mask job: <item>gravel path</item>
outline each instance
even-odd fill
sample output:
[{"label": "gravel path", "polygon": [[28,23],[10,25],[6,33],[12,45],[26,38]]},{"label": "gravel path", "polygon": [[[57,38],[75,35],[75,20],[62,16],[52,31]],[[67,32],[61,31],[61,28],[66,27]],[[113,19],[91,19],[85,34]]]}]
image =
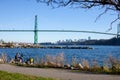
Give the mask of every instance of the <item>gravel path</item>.
[{"label": "gravel path", "polygon": [[32,75],[46,77],[55,78],[59,80],[61,79],[64,80],[120,80],[120,75],[111,75],[99,74],[95,74],[83,73],[71,72],[67,70],[53,69],[38,68],[33,68],[23,67],[15,66],[7,64],[0,64],[0,70],[5,71],[16,73],[19,73]]}]

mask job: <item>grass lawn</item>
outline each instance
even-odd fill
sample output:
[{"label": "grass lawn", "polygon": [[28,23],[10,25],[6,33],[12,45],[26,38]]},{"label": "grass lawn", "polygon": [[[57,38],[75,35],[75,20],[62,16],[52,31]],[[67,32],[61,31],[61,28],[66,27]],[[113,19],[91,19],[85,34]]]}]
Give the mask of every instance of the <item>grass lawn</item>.
[{"label": "grass lawn", "polygon": [[56,79],[48,78],[38,77],[34,76],[21,74],[17,73],[11,73],[3,71],[0,71],[0,80],[54,80]]}]

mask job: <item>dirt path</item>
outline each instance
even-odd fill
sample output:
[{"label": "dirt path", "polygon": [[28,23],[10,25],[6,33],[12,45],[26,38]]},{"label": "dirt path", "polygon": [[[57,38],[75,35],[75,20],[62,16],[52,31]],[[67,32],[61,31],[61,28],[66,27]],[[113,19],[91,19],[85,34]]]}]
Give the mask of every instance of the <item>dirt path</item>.
[{"label": "dirt path", "polygon": [[59,79],[66,80],[120,80],[120,76],[118,75],[112,75],[98,74],[94,74],[80,73],[74,73],[67,70],[52,69],[37,68],[34,68],[20,67],[7,64],[0,64],[0,70],[5,71],[16,73],[19,73],[33,75],[37,76],[48,77],[55,78],[59,80]]}]

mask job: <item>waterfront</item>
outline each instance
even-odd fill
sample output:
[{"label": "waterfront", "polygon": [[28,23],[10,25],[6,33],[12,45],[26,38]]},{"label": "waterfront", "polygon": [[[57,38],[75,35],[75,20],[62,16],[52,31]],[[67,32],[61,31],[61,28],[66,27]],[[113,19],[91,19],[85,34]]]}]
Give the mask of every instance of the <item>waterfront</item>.
[{"label": "waterfront", "polygon": [[8,57],[8,59],[14,58],[14,57],[17,52],[24,55],[25,58],[29,57],[33,57],[35,58],[36,56],[42,58],[46,55],[56,55],[60,53],[64,53],[65,58],[66,62],[65,60],[66,63],[71,63],[72,59],[72,57],[76,57],[78,61],[78,62],[83,59],[85,59],[89,61],[90,62],[94,61],[92,60],[97,60],[99,64],[103,64],[103,61],[106,61],[110,55],[111,55],[119,59],[120,59],[120,46],[89,46],[95,48],[93,49],[89,49],[91,50],[87,49],[48,49],[32,48],[0,48],[0,54],[2,53],[6,53]]}]

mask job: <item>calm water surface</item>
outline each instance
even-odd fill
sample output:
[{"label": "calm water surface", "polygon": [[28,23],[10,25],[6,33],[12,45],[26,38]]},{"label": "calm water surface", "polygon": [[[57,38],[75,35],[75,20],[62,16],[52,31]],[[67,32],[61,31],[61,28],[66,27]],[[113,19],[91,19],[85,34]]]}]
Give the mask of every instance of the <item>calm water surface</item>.
[{"label": "calm water surface", "polygon": [[78,61],[79,60],[86,59],[90,61],[90,62],[94,60],[96,60],[101,64],[111,55],[119,59],[120,59],[120,46],[89,46],[94,48],[93,50],[81,49],[47,49],[31,48],[0,48],[0,54],[2,53],[6,53],[9,59],[11,58],[15,58],[14,57],[17,52],[21,54],[21,53],[24,54],[24,57],[37,57],[35,56],[40,57],[44,57],[46,55],[56,55],[60,53],[64,53],[66,60],[66,61],[70,63],[72,58],[72,57],[76,57]]}]

